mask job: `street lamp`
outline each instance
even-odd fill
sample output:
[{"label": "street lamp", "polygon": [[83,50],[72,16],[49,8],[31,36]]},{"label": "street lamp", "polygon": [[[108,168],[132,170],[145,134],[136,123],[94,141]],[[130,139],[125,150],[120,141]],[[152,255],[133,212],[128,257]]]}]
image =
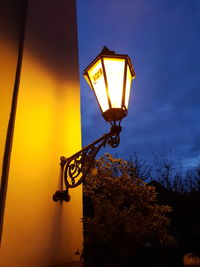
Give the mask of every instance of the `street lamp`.
[{"label": "street lamp", "polygon": [[98,103],[102,112],[103,117],[107,121],[118,121],[127,115],[128,104],[132,79],[135,78],[135,74],[130,58],[126,55],[121,55],[109,50],[108,48],[104,47],[102,51],[94,60],[84,71],[84,75],[87,81],[93,90],[95,94]]},{"label": "street lamp", "polygon": [[84,76],[92,89],[95,95],[103,116],[105,120],[111,124],[110,132],[106,134],[70,157],[69,158],[61,157],[60,159],[60,163],[62,170],[62,177],[65,182],[66,190],[56,191],[53,197],[53,201],[69,201],[70,197],[68,193],[68,188],[75,188],[83,182],[90,169],[99,150],[107,144],[114,148],[118,146],[120,142],[120,138],[119,135],[122,129],[120,125],[121,120],[127,115],[128,105],[132,81],[135,77],[135,73],[130,58],[126,55],[117,54],[113,51],[111,51],[105,46],[99,55],[98,55],[84,71]]}]

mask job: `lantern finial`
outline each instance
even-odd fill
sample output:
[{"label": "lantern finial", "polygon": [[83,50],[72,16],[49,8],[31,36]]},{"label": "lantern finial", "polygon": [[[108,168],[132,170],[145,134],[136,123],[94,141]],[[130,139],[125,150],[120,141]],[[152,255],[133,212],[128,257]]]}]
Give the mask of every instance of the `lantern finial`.
[{"label": "lantern finial", "polygon": [[115,51],[112,51],[105,46],[104,46],[101,52],[101,54],[108,55],[114,55],[115,53]]}]

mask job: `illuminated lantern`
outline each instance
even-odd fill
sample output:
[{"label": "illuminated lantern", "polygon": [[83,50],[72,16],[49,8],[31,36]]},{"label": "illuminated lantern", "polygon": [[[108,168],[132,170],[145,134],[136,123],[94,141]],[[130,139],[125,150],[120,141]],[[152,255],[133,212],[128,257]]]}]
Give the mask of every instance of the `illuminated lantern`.
[{"label": "illuminated lantern", "polygon": [[127,115],[130,92],[132,81],[135,77],[135,73],[130,59],[127,55],[116,54],[114,51],[110,51],[108,48],[104,47],[102,51],[94,60],[84,71],[84,76],[90,86],[93,90],[105,120],[110,122],[113,121],[119,121]]}]

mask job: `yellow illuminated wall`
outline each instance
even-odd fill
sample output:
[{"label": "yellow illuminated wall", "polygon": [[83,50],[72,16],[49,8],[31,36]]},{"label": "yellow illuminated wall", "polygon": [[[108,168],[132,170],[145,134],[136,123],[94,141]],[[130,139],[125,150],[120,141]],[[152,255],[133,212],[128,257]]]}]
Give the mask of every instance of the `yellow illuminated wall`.
[{"label": "yellow illuminated wall", "polygon": [[[31,0],[29,3],[23,60],[17,106],[7,188],[0,253],[0,267],[29,267],[52,266],[69,262],[79,261],[80,257],[75,252],[82,250],[82,189],[80,185],[77,189],[70,190],[71,199],[70,203],[56,203],[52,201],[52,194],[59,189],[60,181],[60,171],[59,160],[60,156],[69,156],[78,151],[81,147],[80,102],[77,37],[75,0],[62,0],[56,1],[56,6],[54,0]],[[4,136],[0,138],[0,164],[2,164],[3,153],[5,144],[5,138],[11,102],[13,86],[13,81],[9,77],[9,84],[4,85],[0,75],[0,101],[4,103],[0,105],[1,130]],[[12,41],[3,47],[4,53],[11,58],[6,64],[6,73],[11,72],[10,77],[14,77],[15,71],[17,49]],[[5,68],[1,63],[0,69]],[[18,31],[17,24],[14,31]]]}]

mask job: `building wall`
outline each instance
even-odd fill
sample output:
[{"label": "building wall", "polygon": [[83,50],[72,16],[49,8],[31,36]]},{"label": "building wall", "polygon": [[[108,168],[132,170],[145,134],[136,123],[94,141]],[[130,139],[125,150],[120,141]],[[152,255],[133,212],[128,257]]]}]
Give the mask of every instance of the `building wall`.
[{"label": "building wall", "polygon": [[[75,0],[30,0],[29,2],[20,87],[19,88],[12,146],[10,158],[8,181],[4,213],[0,255],[0,267],[29,267],[50,266],[79,260],[79,256],[75,255],[76,250],[82,250],[82,226],[81,222],[82,212],[82,187],[70,190],[71,199],[69,203],[56,203],[52,201],[52,196],[56,190],[60,188],[60,171],[59,160],[60,156],[70,156],[81,148],[80,101],[76,17]],[[0,110],[4,137],[0,139],[0,164],[2,160],[13,89],[13,82],[15,74],[18,42],[17,43],[21,26],[13,23],[12,30],[17,37],[4,47],[5,58],[10,57],[10,63],[5,60],[7,68],[6,75],[10,75],[6,85],[1,82],[0,95],[4,105],[0,105]],[[15,8],[11,15],[19,16],[19,2],[8,0],[8,7],[11,1]],[[6,16],[6,21],[12,18]],[[5,67],[1,65],[1,71]]]},{"label": "building wall", "polygon": [[[0,59],[1,57],[0,64],[0,174],[2,171],[2,165],[4,154],[8,124],[10,116],[13,92],[17,62],[20,34],[20,18],[22,14],[24,9],[23,3],[20,9],[10,3],[10,1],[6,2],[7,1],[0,1]],[[13,17],[13,12],[15,14]]]}]

